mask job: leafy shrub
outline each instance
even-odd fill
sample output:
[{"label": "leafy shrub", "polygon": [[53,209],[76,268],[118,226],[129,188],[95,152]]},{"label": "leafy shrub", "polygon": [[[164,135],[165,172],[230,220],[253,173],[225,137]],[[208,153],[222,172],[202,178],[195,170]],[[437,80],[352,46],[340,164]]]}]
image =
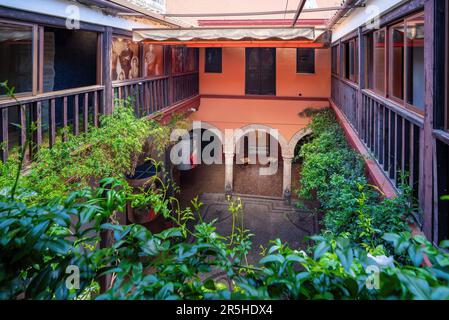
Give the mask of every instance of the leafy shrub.
[{"label": "leafy shrub", "polygon": [[[191,218],[191,213],[187,212],[175,227],[154,235],[140,225],[116,225],[111,218],[116,210],[121,210],[130,195],[118,179],[105,179],[99,188],[89,188],[75,192],[58,204],[43,203],[38,206],[29,206],[9,198],[0,200],[0,299],[223,299],[449,299],[449,255],[435,248],[422,237],[411,237],[410,233],[386,234],[382,237],[400,254],[406,255],[411,263],[406,266],[389,257],[379,248],[376,253],[368,253],[364,248],[348,239],[339,237],[332,239],[319,236],[312,237],[315,244],[311,254],[294,249],[276,240],[257,266],[246,265],[244,258],[249,249],[250,239],[243,233],[233,239],[217,234],[214,223],[199,222],[191,232],[184,223]],[[67,288],[68,266],[79,267],[79,288]],[[112,233],[114,241],[109,247],[98,248],[99,234],[105,231]],[[111,276],[111,284],[104,292],[98,293],[98,280],[107,275]],[[219,282],[212,276],[215,272],[226,273],[229,283]],[[421,266],[425,254],[432,266]],[[440,245],[447,248],[449,243],[445,242]],[[236,203],[229,206],[236,209]]]},{"label": "leafy shrub", "polygon": [[315,192],[324,213],[324,232],[328,234],[345,236],[351,240],[364,245],[368,249],[375,249],[378,245],[386,243],[381,237],[385,233],[397,233],[407,230],[407,221],[413,211],[411,193],[410,188],[404,185],[402,194],[394,199],[382,199],[377,189],[369,185],[364,175],[363,159],[349,147],[342,130],[331,111],[327,110],[314,114],[311,126],[314,133],[314,138],[302,147],[299,155],[303,160],[300,182],[301,188],[298,192],[299,198],[310,199]]},{"label": "leafy shrub", "polygon": [[[173,127],[182,121],[179,116],[169,125],[162,125],[157,121],[144,118],[139,119],[135,117],[133,110],[127,101],[118,101],[112,115],[104,115],[100,117],[100,124],[99,128],[91,127],[88,133],[83,133],[77,136],[70,136],[66,142],[58,141],[52,148],[44,147],[37,152],[35,161],[30,163],[26,174],[21,177],[18,188],[27,191],[29,202],[37,203],[51,199],[60,198],[72,191],[81,189],[105,177],[124,177],[124,174],[134,172],[139,156],[144,151],[144,146],[148,144],[159,152],[168,146],[170,133]],[[17,171],[21,169],[19,153],[15,153],[6,163],[0,163],[0,184],[3,189],[2,194],[8,193],[16,179]]]}]

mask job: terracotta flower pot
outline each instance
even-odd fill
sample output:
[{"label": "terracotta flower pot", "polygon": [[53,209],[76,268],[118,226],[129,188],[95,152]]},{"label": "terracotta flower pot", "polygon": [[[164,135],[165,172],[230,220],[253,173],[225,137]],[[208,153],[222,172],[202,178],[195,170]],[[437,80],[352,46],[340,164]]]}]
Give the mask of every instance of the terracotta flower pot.
[{"label": "terracotta flower pot", "polygon": [[154,208],[133,208],[128,203],[127,207],[128,219],[131,223],[139,224],[143,224],[150,223],[156,220],[159,216],[153,209]]}]

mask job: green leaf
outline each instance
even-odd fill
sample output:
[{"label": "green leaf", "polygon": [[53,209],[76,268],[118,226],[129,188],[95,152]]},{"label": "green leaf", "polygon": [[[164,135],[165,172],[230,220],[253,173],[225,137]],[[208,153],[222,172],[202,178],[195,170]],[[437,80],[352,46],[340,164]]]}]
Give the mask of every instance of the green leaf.
[{"label": "green leaf", "polygon": [[216,290],[215,282],[211,279],[207,279],[204,283],[204,287],[209,290]]},{"label": "green leaf", "polygon": [[329,251],[330,247],[324,240],[323,242],[319,243],[319,245],[315,248],[314,255],[314,260],[316,260],[320,259],[323,255]]},{"label": "green leaf", "polygon": [[348,249],[344,251],[339,249],[336,250],[336,253],[340,261],[346,272],[349,272],[350,269],[353,261],[353,250],[350,248],[348,248]]},{"label": "green leaf", "polygon": [[280,254],[274,254],[266,256],[259,261],[259,263],[263,264],[274,263],[278,263],[282,264],[285,260],[285,258]]},{"label": "green leaf", "polygon": [[183,235],[181,231],[177,228],[169,228],[171,229],[164,230],[164,231],[160,233],[155,235],[157,237],[161,239],[165,240],[169,238],[183,237]]}]

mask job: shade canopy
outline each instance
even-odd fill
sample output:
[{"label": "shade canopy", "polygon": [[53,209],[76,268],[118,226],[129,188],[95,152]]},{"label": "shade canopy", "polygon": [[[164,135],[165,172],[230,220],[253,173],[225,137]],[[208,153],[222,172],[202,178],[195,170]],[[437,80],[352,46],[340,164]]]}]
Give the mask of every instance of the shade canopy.
[{"label": "shade canopy", "polygon": [[133,37],[135,41],[144,41],[148,43],[156,43],[176,45],[184,45],[192,47],[214,46],[228,47],[245,45],[246,46],[264,46],[299,47],[303,46],[312,47],[323,47],[323,31],[312,28],[215,28],[193,28],[191,29],[137,29],[133,30]]}]

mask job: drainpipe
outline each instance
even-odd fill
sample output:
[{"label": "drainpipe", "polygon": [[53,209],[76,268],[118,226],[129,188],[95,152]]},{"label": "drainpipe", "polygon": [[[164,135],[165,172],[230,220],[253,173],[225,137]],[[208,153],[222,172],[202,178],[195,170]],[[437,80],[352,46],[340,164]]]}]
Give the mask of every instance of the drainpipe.
[{"label": "drainpipe", "polygon": [[346,0],[342,8],[338,11],[336,13],[328,22],[326,26],[326,29],[330,30],[343,18],[351,11],[355,8],[360,6],[366,1],[364,0]]}]

